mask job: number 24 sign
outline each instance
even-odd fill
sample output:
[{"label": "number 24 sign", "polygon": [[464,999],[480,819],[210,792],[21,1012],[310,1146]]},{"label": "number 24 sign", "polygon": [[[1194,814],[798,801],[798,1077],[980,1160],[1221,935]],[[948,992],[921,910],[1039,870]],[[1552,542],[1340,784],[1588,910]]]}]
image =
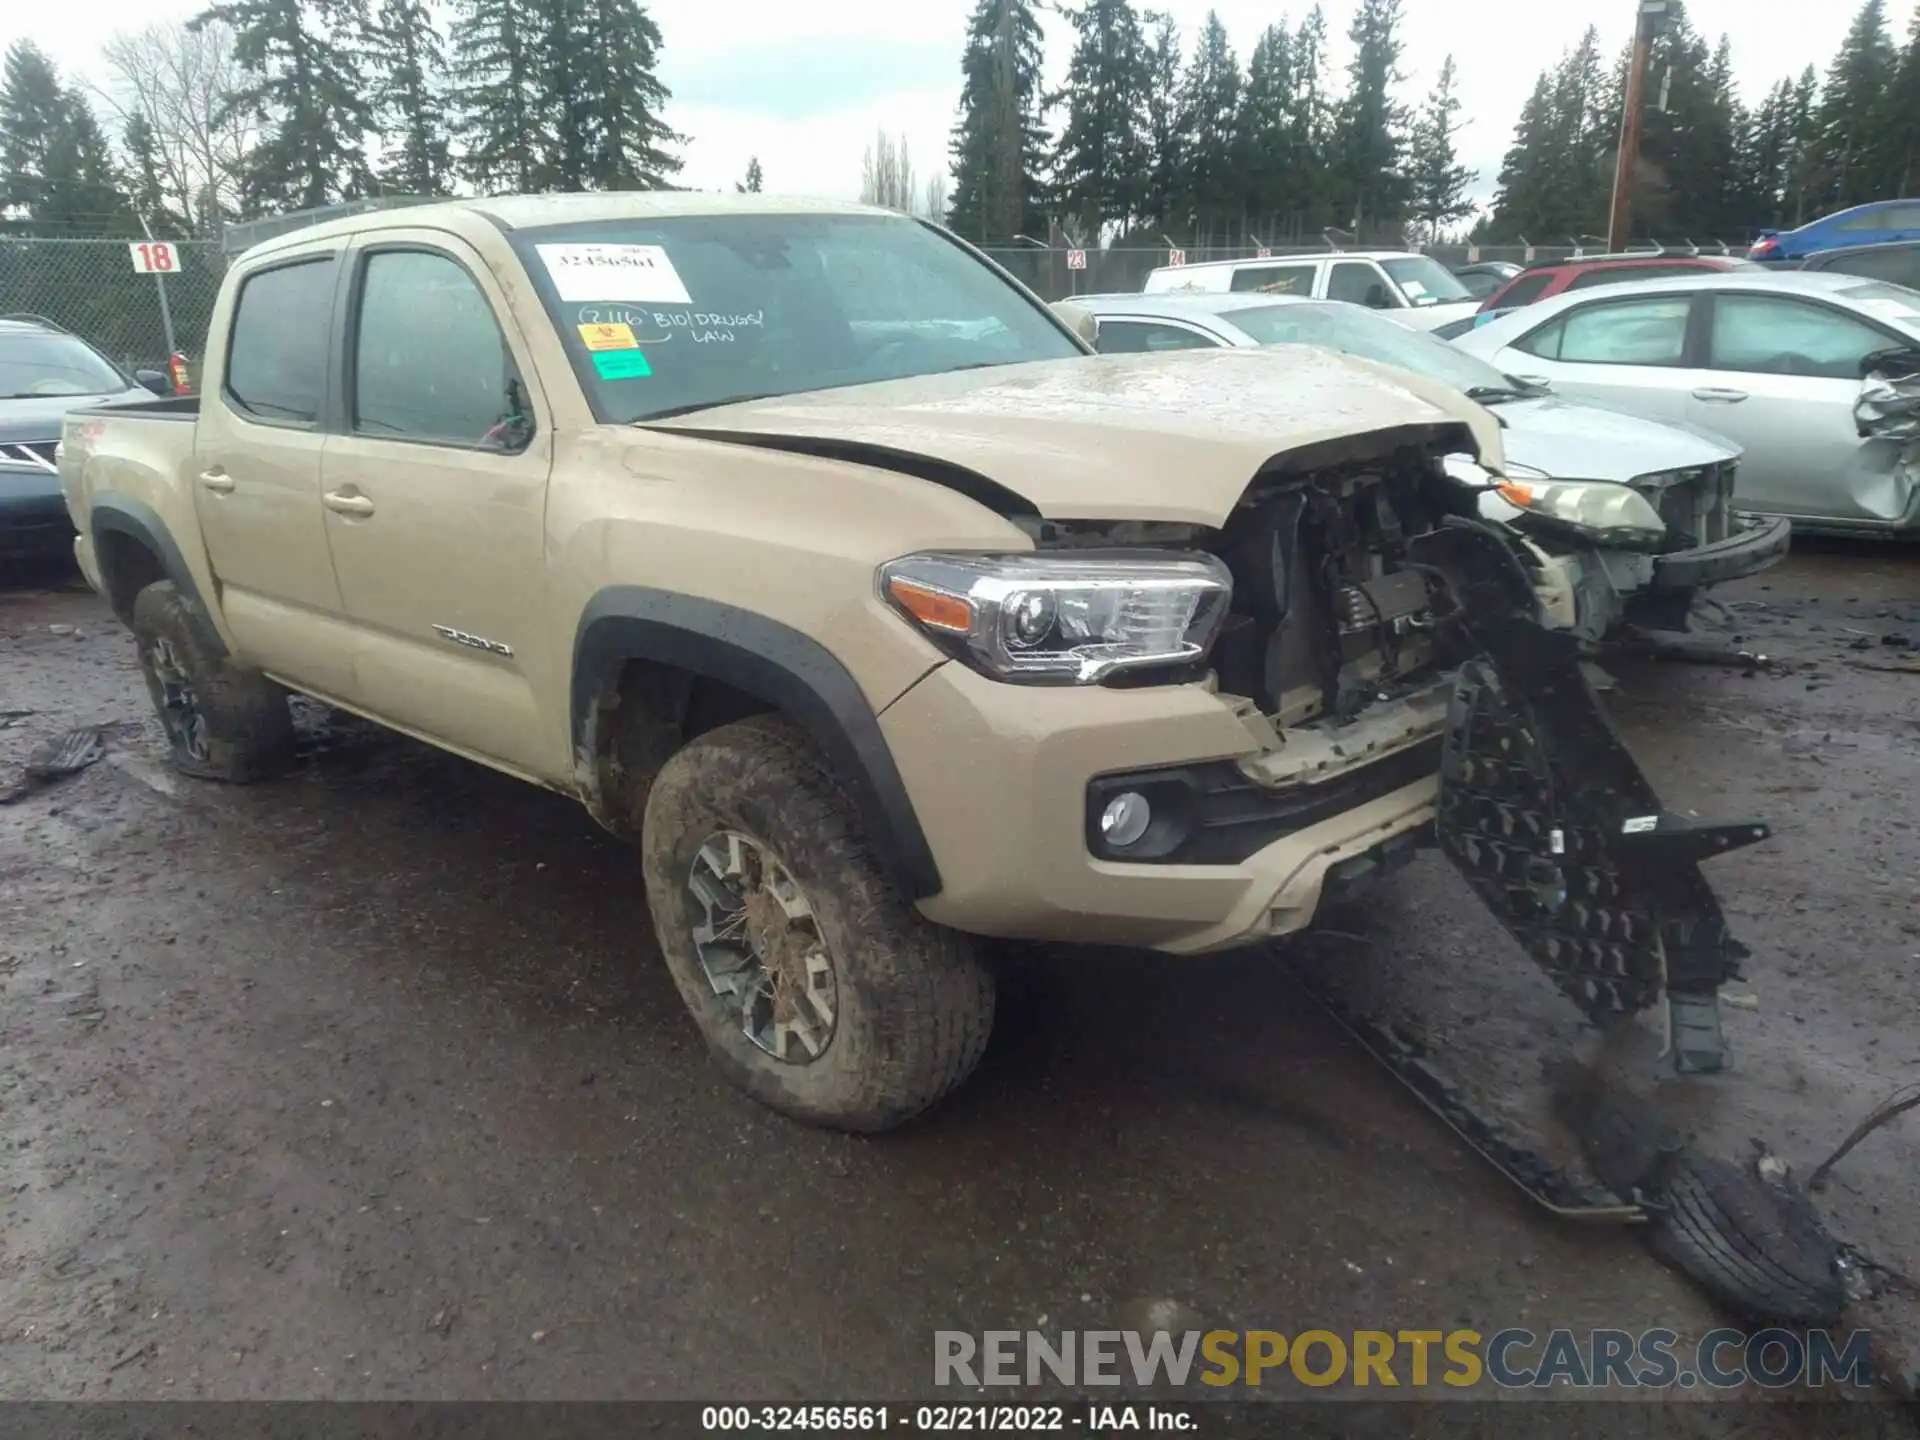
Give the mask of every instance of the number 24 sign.
[{"label": "number 24 sign", "polygon": [[164,242],[144,241],[131,243],[129,247],[134,270],[139,273],[171,273],[178,269],[177,253],[172,243]]}]

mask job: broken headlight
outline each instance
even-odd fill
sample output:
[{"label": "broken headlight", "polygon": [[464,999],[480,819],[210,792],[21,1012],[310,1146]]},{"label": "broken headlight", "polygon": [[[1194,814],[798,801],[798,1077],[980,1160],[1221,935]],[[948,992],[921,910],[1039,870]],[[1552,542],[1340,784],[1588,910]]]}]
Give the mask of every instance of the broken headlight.
[{"label": "broken headlight", "polygon": [[998,680],[1030,683],[1093,684],[1120,672],[1181,668],[1203,661],[1229,609],[1231,574],[1214,556],[1084,551],[1071,555],[917,554],[889,563],[880,572],[880,592],[937,644]]},{"label": "broken headlight", "polygon": [[1657,547],[1666,541],[1667,527],[1650,501],[1627,485],[1604,481],[1558,480],[1524,466],[1509,464],[1506,478],[1495,487],[1499,496],[1521,512],[1553,528],[1571,532],[1594,543],[1627,547]]}]

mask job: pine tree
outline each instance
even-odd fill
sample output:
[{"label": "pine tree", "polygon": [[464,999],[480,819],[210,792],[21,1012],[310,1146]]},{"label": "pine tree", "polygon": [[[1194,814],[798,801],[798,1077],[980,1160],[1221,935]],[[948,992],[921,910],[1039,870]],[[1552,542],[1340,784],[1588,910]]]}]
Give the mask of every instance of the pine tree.
[{"label": "pine tree", "polygon": [[1201,243],[1226,236],[1236,221],[1244,225],[1243,197],[1237,173],[1236,130],[1240,104],[1241,73],[1218,12],[1209,11],[1181,87],[1180,117],[1186,202]]},{"label": "pine tree", "polygon": [[1900,57],[1888,29],[1885,0],[1865,0],[1829,69],[1816,119],[1815,165],[1820,192],[1815,198],[1823,208],[1843,208],[1880,197],[1894,163],[1886,156],[1883,140],[1873,123],[1885,96],[1895,85]]},{"label": "pine tree", "polygon": [[682,161],[668,149],[685,141],[660,118],[669,93],[656,74],[662,37],[657,25],[638,0],[585,0],[586,29],[575,41],[588,58],[585,68],[587,88],[584,98],[587,151],[584,179],[586,188],[618,190],[664,189],[682,167]]},{"label": "pine tree", "polygon": [[1542,72],[1521,111],[1513,143],[1504,156],[1489,227],[1491,235],[1506,239],[1535,239],[1559,232],[1559,216],[1555,210],[1555,166],[1559,149],[1551,72]]},{"label": "pine tree", "polygon": [[8,50],[0,98],[0,208],[19,207],[33,231],[58,237],[138,233],[108,142],[84,96],[61,85],[56,67],[31,41],[18,41]]},{"label": "pine tree", "polygon": [[1078,37],[1062,91],[1048,103],[1066,102],[1066,117],[1053,158],[1053,191],[1060,203],[1078,218],[1086,233],[1097,237],[1106,222],[1119,222],[1123,228],[1144,210],[1150,165],[1150,141],[1145,120],[1149,60],[1145,33],[1130,0],[1088,0],[1081,7],[1065,12]]},{"label": "pine tree", "polygon": [[1735,211],[1744,218],[1739,227],[1780,228],[1785,222],[1790,183],[1790,167],[1792,155],[1792,116],[1795,88],[1790,80],[1781,80],[1769,92],[1762,104],[1749,116],[1740,141]]},{"label": "pine tree", "polygon": [[19,208],[31,219],[39,219],[49,206],[52,182],[51,157],[68,117],[57,69],[32,40],[15,41],[7,51],[0,97],[0,209]]},{"label": "pine tree", "polygon": [[1412,214],[1425,243],[1437,244],[1445,226],[1474,214],[1475,207],[1466,194],[1478,173],[1458,163],[1455,140],[1462,104],[1455,93],[1457,74],[1453,57],[1448,55],[1443,64],[1436,83],[1412,131],[1409,168]]},{"label": "pine tree", "polygon": [[366,158],[366,140],[376,127],[363,67],[367,20],[364,0],[219,0],[189,23],[196,28],[218,19],[234,31],[235,59],[251,83],[229,100],[230,111],[258,120],[264,137],[244,161],[241,183],[243,207],[250,212],[309,208],[373,193],[377,187]]},{"label": "pine tree", "polygon": [[373,100],[380,129],[389,138],[379,178],[383,189],[418,195],[440,195],[448,192],[452,166],[448,136],[444,90],[445,61],[440,36],[424,0],[382,0],[375,27]]},{"label": "pine tree", "polygon": [[1145,111],[1148,152],[1148,171],[1142,199],[1143,219],[1155,235],[1183,225],[1182,141],[1179,84],[1182,49],[1178,28],[1172,16],[1156,13],[1147,17],[1153,29],[1145,51]]},{"label": "pine tree", "polygon": [[1407,114],[1393,98],[1396,86],[1404,79],[1397,67],[1404,46],[1398,35],[1402,0],[1359,0],[1348,35],[1355,51],[1348,67],[1349,91],[1339,109],[1332,151],[1344,186],[1341,198],[1343,221],[1358,230],[1390,223],[1404,216],[1409,190],[1403,168],[1407,149]]},{"label": "pine tree", "polygon": [[1273,232],[1292,204],[1293,159],[1289,124],[1294,83],[1290,32],[1280,24],[1265,28],[1251,54],[1236,127],[1236,153],[1243,194],[1242,211],[1263,237]]},{"label": "pine tree", "polygon": [[1893,83],[1889,86],[1874,121],[1883,161],[1882,194],[1888,197],[1909,197],[1920,191],[1920,10],[1915,11]]},{"label": "pine tree", "polygon": [[525,193],[533,190],[536,165],[549,148],[551,124],[541,84],[539,49],[536,42],[537,0],[457,0],[452,33],[454,96],[461,174],[483,193]]},{"label": "pine tree", "polygon": [[1323,9],[1316,3],[1296,30],[1291,47],[1294,93],[1289,124],[1296,205],[1294,224],[1296,234],[1316,234],[1335,221],[1331,177],[1333,168],[1329,153],[1334,120],[1334,107],[1327,86],[1327,27]]},{"label": "pine tree", "polygon": [[1785,228],[1795,228],[1813,218],[1819,181],[1819,83],[1815,67],[1809,64],[1794,87],[1787,117],[1788,155],[1785,163],[1787,190],[1783,207]]},{"label": "pine tree", "polygon": [[976,0],[962,63],[963,87],[952,143],[955,181],[949,220],[959,232],[988,244],[1008,244],[1014,235],[1042,227],[1040,169],[1048,139],[1041,122],[1041,35],[1034,0]]}]

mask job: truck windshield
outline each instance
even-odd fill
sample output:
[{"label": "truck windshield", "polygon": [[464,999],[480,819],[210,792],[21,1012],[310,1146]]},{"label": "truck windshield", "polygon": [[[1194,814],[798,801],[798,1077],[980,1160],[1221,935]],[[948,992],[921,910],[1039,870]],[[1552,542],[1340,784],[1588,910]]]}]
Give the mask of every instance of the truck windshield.
[{"label": "truck windshield", "polygon": [[1053,317],[954,242],[906,217],[798,213],[666,217],[545,227],[516,233],[513,239],[598,416],[606,423],[630,423],[741,399],[792,394],[963,369],[1072,357],[1083,353]]},{"label": "truck windshield", "polygon": [[116,394],[129,388],[129,382],[87,345],[70,335],[36,331],[0,333],[0,399]]},{"label": "truck windshield", "polygon": [[1471,294],[1458,278],[1430,257],[1422,255],[1382,259],[1380,263],[1413,306],[1420,307],[1472,299]]}]

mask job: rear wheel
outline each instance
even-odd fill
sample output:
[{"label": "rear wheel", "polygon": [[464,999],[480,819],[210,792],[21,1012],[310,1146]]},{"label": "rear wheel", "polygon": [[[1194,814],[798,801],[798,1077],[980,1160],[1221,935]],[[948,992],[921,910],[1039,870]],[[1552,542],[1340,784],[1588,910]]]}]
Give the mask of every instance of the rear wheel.
[{"label": "rear wheel", "polygon": [[241,783],[264,778],[282,770],[293,754],[294,732],[285,690],[257,672],[239,666],[218,651],[207,616],[170,581],[158,581],[141,590],[133,605],[132,625],[143,675],[165,734],[175,768],[193,777]]},{"label": "rear wheel", "polygon": [[777,718],[761,716],[721,727],[694,740],[667,761],[650,789],[640,844],[648,894],[660,946],[683,998],[725,1074],[745,1092],[795,1119],[847,1130],[878,1131],[900,1124],[945,1096],[970,1074],[987,1043],[994,1011],[994,982],[967,937],[926,921],[904,900],[878,865],[842,786],[802,737]]}]

